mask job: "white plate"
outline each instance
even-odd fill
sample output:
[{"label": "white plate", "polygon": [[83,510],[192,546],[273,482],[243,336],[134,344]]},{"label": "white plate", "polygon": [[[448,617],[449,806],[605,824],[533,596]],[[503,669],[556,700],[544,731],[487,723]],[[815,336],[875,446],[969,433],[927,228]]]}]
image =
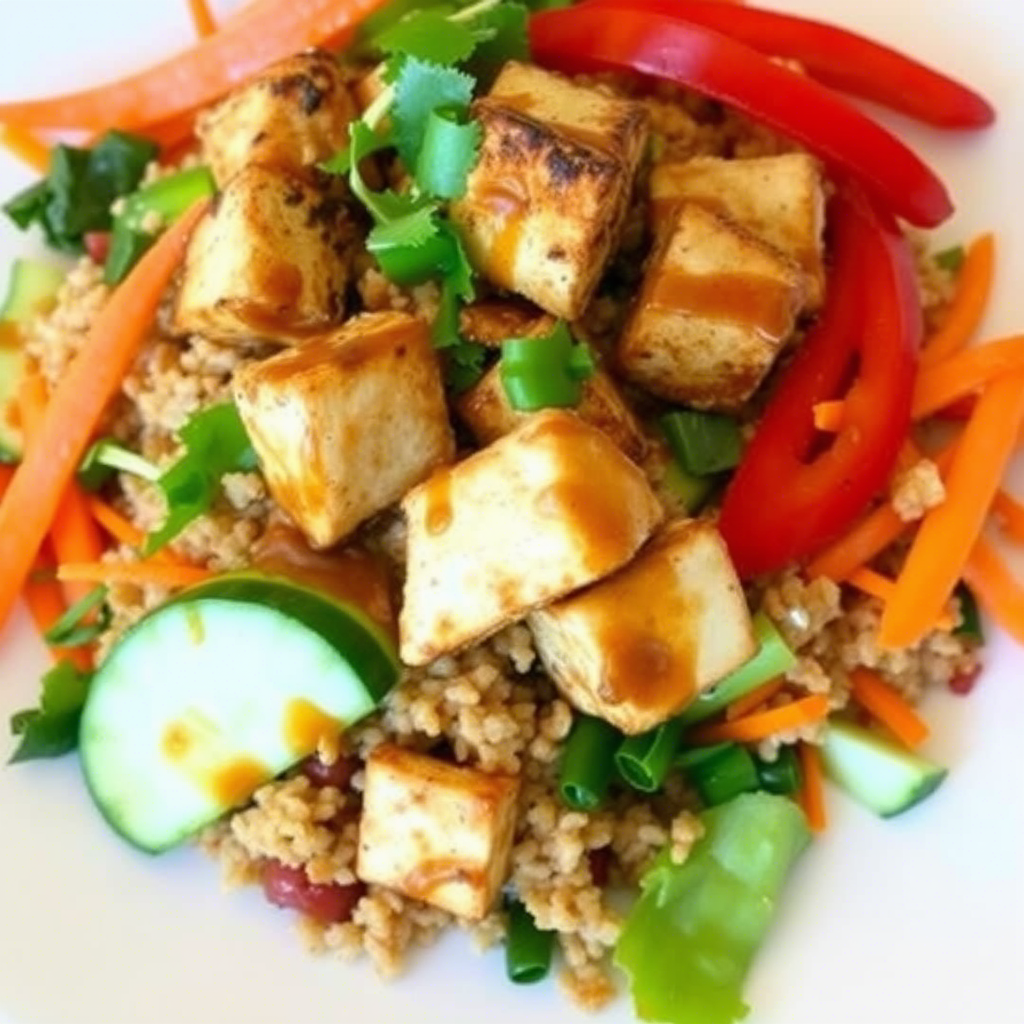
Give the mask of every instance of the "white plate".
[{"label": "white plate", "polygon": [[[0,1022],[107,1024],[291,1024],[320,1021],[510,1024],[527,1016],[536,1024],[581,1020],[552,983],[523,991],[505,983],[500,952],[479,959],[462,934],[418,955],[402,982],[384,987],[368,968],[305,957],[286,914],[269,907],[256,890],[221,896],[215,868],[189,849],[154,860],[135,853],[110,833],[88,802],[73,759],[0,769]],[[883,824],[830,791],[830,828],[800,863],[776,926],[750,980],[751,1024],[1019,1024],[1024,1020],[1024,775],[1019,734],[1024,725],[1024,655],[998,636],[989,650],[990,668],[969,700],[937,695],[926,708],[935,730],[927,750],[952,768],[949,780],[935,797],[903,818]],[[943,171],[962,210],[941,236],[955,241],[985,226],[999,231],[998,297],[986,325],[991,332],[1024,328],[1024,218],[1020,177],[1024,159],[1024,79],[1018,50],[1024,38],[1024,6],[1017,0],[778,0],[781,5],[857,27],[969,80],[997,102],[1002,122],[988,134],[961,138],[894,125]],[[184,0],[8,0],[0,5],[0,96],[29,95],[97,79],[165,52],[190,38]],[[12,711],[32,703],[44,656],[24,617],[19,614],[0,639],[0,761],[11,749],[3,724]],[[29,180],[26,172],[5,161],[0,167],[0,196]],[[5,225],[0,230],[2,263],[27,244]],[[633,1017],[622,1000],[600,1019],[625,1024]]]}]

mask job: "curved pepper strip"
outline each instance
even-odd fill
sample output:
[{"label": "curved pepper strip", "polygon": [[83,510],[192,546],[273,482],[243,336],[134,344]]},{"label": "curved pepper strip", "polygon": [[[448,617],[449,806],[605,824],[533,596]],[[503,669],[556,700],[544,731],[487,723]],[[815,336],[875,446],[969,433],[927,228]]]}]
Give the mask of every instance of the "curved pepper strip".
[{"label": "curved pepper strip", "polygon": [[[882,105],[934,126],[949,129],[971,129],[992,125],[996,113],[986,99],[973,90],[895,50],[849,30],[807,18],[752,7],[722,4],[720,0],[626,0],[626,7],[645,12],[672,16],[717,31],[765,55],[797,60],[811,76],[822,84]],[[607,0],[587,0],[586,6],[603,6]]]},{"label": "curved pepper strip", "polygon": [[918,226],[935,227],[952,214],[953,206],[942,182],[907,146],[842,98],[813,81],[716,32],[677,18],[630,9],[628,0],[608,0],[602,4],[541,12],[530,20],[531,49],[538,63],[572,72],[632,70],[686,86],[732,106],[748,116],[803,144],[843,176],[853,176],[895,213]]},{"label": "curved pepper strip", "polygon": [[[833,267],[825,309],[783,377],[727,491],[719,525],[741,577],[778,570],[808,556],[851,525],[887,483],[909,429],[916,357],[923,330],[912,257],[895,221],[873,208],[863,195],[846,188],[832,200],[829,215],[833,231]],[[845,394],[846,418],[842,429],[825,450],[813,421],[813,405]]]}]

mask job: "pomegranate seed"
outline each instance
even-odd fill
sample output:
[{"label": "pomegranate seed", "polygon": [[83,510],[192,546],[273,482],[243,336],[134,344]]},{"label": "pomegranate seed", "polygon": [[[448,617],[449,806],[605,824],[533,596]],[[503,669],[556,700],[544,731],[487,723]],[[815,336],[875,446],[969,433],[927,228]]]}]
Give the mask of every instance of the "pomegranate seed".
[{"label": "pomegranate seed", "polygon": [[310,882],[304,869],[290,867],[276,860],[269,860],[264,863],[262,874],[262,886],[267,900],[277,906],[296,910],[324,924],[345,922],[350,919],[357,903],[365,892],[365,886],[359,882],[343,886],[335,883],[319,884]]},{"label": "pomegranate seed", "polygon": [[83,241],[88,254],[93,261],[98,264],[105,264],[109,251],[111,233],[104,231],[85,232]]},{"label": "pomegranate seed", "polygon": [[301,766],[302,773],[315,785],[319,787],[331,786],[340,790],[346,790],[357,767],[356,758],[341,756],[335,762],[329,765],[322,761],[318,755],[314,754],[305,760]]},{"label": "pomegranate seed", "polygon": [[981,673],[982,669],[982,665],[978,665],[969,670],[955,674],[949,681],[948,687],[952,693],[962,696],[968,695],[974,688]]}]

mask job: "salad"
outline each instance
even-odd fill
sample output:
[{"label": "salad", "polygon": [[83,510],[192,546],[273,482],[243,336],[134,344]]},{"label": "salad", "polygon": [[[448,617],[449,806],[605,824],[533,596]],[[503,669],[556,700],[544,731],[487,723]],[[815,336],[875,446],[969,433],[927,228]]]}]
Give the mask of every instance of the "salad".
[{"label": "salad", "polygon": [[[398,970],[409,948],[455,925],[504,948],[511,981],[537,983],[553,968],[583,1006],[602,1006],[624,974],[640,1019],[731,1021],[744,1014],[743,982],[793,863],[826,822],[824,774],[880,816],[900,815],[936,792],[947,772],[926,755],[927,725],[913,706],[929,686],[969,691],[982,663],[978,604],[1020,639],[1020,590],[984,526],[1021,538],[1024,511],[1000,485],[1024,417],[1019,337],[970,347],[993,279],[993,236],[932,254],[900,226],[936,227],[953,209],[940,179],[907,148],[841,97],[852,92],[947,130],[982,130],[995,114],[978,94],[891,51],[832,27],[705,0],[596,0],[545,12],[488,0],[462,8],[326,3],[295,9],[259,0],[208,32],[195,49],[124,82],[46,101],[0,104],[6,142],[42,165],[40,182],[8,201],[6,214],[76,263],[16,261],[3,310],[0,616],[23,597],[55,659],[35,706],[13,717],[17,762],[77,752],[96,808],[125,840],[152,854],[197,841],[235,882],[260,884],[270,902],[295,910],[311,947],[370,956],[385,975]],[[92,132],[87,144],[42,141],[46,129]]]}]

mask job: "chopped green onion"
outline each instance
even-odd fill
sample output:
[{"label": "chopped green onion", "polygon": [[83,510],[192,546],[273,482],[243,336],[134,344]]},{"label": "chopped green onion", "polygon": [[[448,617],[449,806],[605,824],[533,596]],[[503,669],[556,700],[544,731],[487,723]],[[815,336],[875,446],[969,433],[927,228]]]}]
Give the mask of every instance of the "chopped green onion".
[{"label": "chopped green onion", "polygon": [[707,719],[735,700],[764,683],[788,671],[795,663],[795,657],[771,620],[764,612],[759,612],[754,616],[753,623],[758,650],[751,659],[713,687],[700,695],[682,714],[682,720],[689,726]]},{"label": "chopped green onion", "polygon": [[539,929],[527,909],[517,901],[510,906],[508,913],[508,927],[505,950],[507,976],[514,984],[534,984],[544,979],[550,971],[554,941],[554,932]]},{"label": "chopped green onion", "polygon": [[571,408],[578,405],[582,396],[582,383],[595,371],[595,364],[588,346],[574,341],[567,325],[560,320],[548,335],[530,338],[512,338],[503,342],[500,369],[501,380],[512,408],[518,411],[531,411],[555,407]]},{"label": "chopped green onion", "polygon": [[615,752],[622,736],[613,726],[601,719],[585,715],[578,715],[565,747],[560,768],[559,787],[563,802],[573,810],[593,811],[603,802],[613,775]]},{"label": "chopped green onion", "polygon": [[709,476],[699,477],[687,472],[674,457],[667,465],[664,477],[664,483],[679,499],[688,513],[695,514],[702,508],[715,486],[715,479]]},{"label": "chopped green onion", "polygon": [[138,454],[129,450],[112,438],[104,438],[94,443],[84,455],[77,474],[80,484],[88,490],[97,490],[118,471],[125,472],[151,482],[157,480],[160,475],[160,469]]},{"label": "chopped green onion", "polygon": [[742,793],[755,791],[759,788],[760,782],[756,764],[752,756],[746,748],[737,744],[731,744],[727,749],[690,770],[689,777],[707,807],[713,807],[729,801]]},{"label": "chopped green onion", "polygon": [[955,593],[959,601],[962,622],[954,630],[954,635],[963,636],[974,640],[980,643],[984,643],[984,633],[977,603],[972,591],[965,583],[961,582],[956,588]]},{"label": "chopped green onion", "polygon": [[103,607],[107,597],[107,588],[101,585],[95,588],[70,607],[44,633],[44,640],[52,646],[68,648],[80,646],[92,642],[109,626],[110,616],[106,609],[91,622],[86,621],[95,610]]},{"label": "chopped green onion", "polygon": [[958,273],[962,268],[966,255],[963,245],[957,245],[935,254],[934,261],[939,268],[954,273]]},{"label": "chopped green onion", "polygon": [[705,762],[721,754],[732,746],[732,742],[723,742],[707,746],[687,748],[678,751],[674,759],[674,767],[687,772],[698,767]]},{"label": "chopped green onion", "polygon": [[681,466],[693,475],[704,476],[733,468],[739,463],[742,452],[742,441],[736,419],[720,414],[705,413],[687,409],[674,411],[661,417],[662,428]]},{"label": "chopped green onion", "polygon": [[799,790],[802,782],[802,775],[797,757],[792,746],[785,746],[780,749],[775,761],[758,760],[757,767],[761,788],[778,795],[791,795]]},{"label": "chopped green onion", "polygon": [[619,773],[626,782],[638,791],[650,793],[660,789],[673,763],[683,728],[683,721],[673,717],[647,733],[627,738],[615,753],[615,763]]}]

